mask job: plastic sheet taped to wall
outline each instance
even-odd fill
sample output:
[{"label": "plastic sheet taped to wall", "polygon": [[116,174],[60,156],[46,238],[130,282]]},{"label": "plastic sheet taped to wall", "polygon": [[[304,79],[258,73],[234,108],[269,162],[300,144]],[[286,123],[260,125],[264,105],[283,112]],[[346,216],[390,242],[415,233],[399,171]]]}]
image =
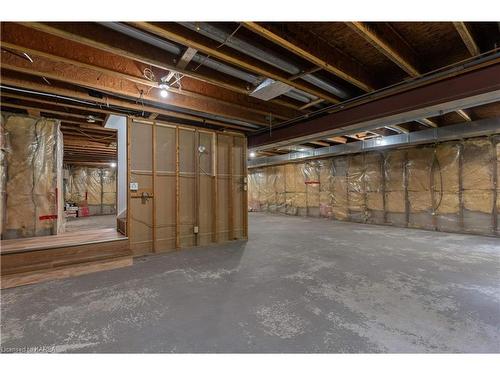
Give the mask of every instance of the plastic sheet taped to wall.
[{"label": "plastic sheet taped to wall", "polygon": [[340,220],[408,227],[442,231],[498,235],[498,227],[500,206],[498,177],[500,173],[500,155],[499,136],[494,136],[415,147],[349,155],[282,165],[256,168],[249,171],[249,211],[277,212],[292,215],[317,216]]},{"label": "plastic sheet taped to wall", "polygon": [[67,173],[68,177],[65,181],[65,201],[80,204],[86,201],[89,208],[90,215],[116,214],[116,169],[112,168],[89,167],[81,166],[70,166]]},{"label": "plastic sheet taped to wall", "polygon": [[2,226],[2,239],[8,239],[56,234],[64,231],[64,223],[62,193],[62,168],[63,146],[59,121],[48,119],[1,112],[1,138],[2,150],[0,187],[2,192],[1,207],[0,207]]}]

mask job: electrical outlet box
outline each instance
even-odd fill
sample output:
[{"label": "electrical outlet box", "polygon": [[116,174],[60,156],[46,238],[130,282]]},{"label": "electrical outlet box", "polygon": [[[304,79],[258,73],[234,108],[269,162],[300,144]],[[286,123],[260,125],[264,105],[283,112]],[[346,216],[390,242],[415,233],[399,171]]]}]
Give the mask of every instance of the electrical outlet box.
[{"label": "electrical outlet box", "polygon": [[198,234],[199,232],[199,227],[198,226],[194,226],[193,230],[194,234]]},{"label": "electrical outlet box", "polygon": [[131,182],[130,185],[130,190],[133,191],[137,191],[139,190],[139,186],[137,182]]}]

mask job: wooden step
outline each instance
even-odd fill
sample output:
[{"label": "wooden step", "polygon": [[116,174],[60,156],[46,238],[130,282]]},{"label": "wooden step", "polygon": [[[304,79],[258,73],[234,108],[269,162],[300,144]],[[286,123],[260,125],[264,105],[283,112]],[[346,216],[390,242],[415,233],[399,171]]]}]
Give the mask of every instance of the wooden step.
[{"label": "wooden step", "polygon": [[5,275],[1,275],[1,283],[0,288],[2,289],[38,283],[53,280],[60,279],[82,275],[90,273],[108,270],[130,266],[133,264],[133,260],[132,256],[125,256],[121,257],[114,257],[107,259],[87,262],[38,270]]}]

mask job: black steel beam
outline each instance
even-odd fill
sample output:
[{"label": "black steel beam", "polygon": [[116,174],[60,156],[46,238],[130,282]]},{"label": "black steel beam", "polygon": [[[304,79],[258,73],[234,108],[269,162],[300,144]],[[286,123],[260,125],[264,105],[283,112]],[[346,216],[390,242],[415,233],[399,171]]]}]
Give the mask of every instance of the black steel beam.
[{"label": "black steel beam", "polygon": [[500,89],[500,62],[498,59],[487,65],[466,71],[456,71],[449,77],[417,86],[408,88],[408,90],[388,95],[355,105],[349,106],[323,116],[274,129],[270,132],[264,132],[249,136],[248,141],[248,147],[253,148],[297,138],[311,136],[317,133],[325,132],[364,122],[405,113],[470,97],[495,91]]}]

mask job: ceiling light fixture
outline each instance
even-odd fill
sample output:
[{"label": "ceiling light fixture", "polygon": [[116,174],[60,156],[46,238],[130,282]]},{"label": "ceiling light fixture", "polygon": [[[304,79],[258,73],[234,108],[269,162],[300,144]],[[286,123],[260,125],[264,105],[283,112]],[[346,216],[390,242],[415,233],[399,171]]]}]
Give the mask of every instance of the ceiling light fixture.
[{"label": "ceiling light fixture", "polygon": [[111,162],[113,163],[110,163],[111,168],[115,168],[116,167],[116,163],[115,162]]},{"label": "ceiling light fixture", "polygon": [[168,98],[169,92],[168,93],[169,85],[165,83],[160,83],[159,85],[160,93],[161,97],[166,98],[167,96]]},{"label": "ceiling light fixture", "polygon": [[251,158],[255,158],[256,157],[256,153],[252,151],[252,152],[249,153],[249,157]]}]

